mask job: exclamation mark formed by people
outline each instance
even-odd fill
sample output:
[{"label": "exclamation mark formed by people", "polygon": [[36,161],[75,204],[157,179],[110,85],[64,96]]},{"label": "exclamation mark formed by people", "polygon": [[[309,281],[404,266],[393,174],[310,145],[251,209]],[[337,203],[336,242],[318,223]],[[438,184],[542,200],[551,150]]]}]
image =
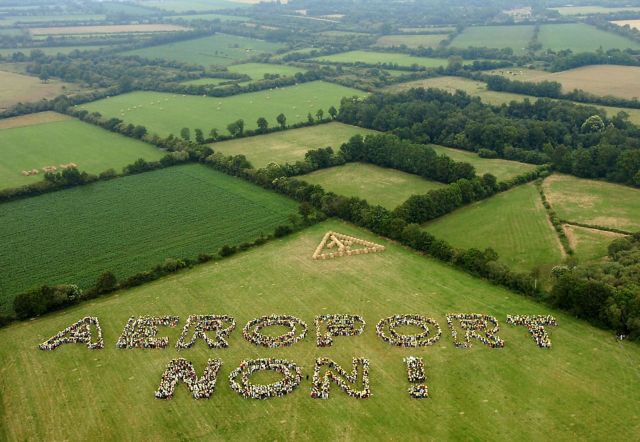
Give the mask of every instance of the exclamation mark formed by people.
[{"label": "exclamation mark formed by people", "polygon": [[407,367],[408,382],[416,384],[409,387],[408,391],[412,398],[420,399],[429,398],[428,387],[424,382],[426,381],[425,369],[423,359],[419,357],[410,356],[403,359]]}]

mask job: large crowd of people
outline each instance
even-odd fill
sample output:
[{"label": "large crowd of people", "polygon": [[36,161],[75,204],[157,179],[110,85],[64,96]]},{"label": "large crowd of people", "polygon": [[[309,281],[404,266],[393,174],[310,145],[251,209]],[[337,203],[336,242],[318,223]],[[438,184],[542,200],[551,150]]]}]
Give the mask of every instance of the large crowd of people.
[{"label": "large crowd of people", "polygon": [[[469,348],[471,345],[471,339],[475,339],[492,348],[500,348],[504,347],[504,341],[498,337],[499,327],[497,319],[492,316],[481,314],[449,314],[447,317],[447,323],[451,332],[454,343],[457,348]],[[454,321],[458,321],[461,329],[465,330],[465,337],[464,341],[458,340],[458,333],[453,324]],[[489,324],[493,324],[493,328],[489,329]]]},{"label": "large crowd of people", "polygon": [[202,377],[198,379],[196,371],[192,363],[182,358],[170,360],[163,375],[158,389],[154,396],[159,399],[170,399],[173,397],[177,383],[180,381],[184,382],[188,387],[195,399],[209,399],[214,392],[217,380],[217,376],[222,363],[220,359],[208,360],[207,366]]},{"label": "large crowd of people", "polygon": [[333,337],[340,336],[357,336],[362,334],[366,324],[364,318],[358,315],[338,314],[324,315],[316,316],[315,320],[316,332],[316,342],[318,347],[331,347],[333,342]]},{"label": "large crowd of people", "polygon": [[[42,350],[51,351],[64,344],[75,343],[86,344],[89,349],[100,349],[104,348],[104,342],[102,332],[99,321],[97,317],[84,317],[84,318],[64,329],[43,343],[38,346]],[[93,339],[92,326],[96,332],[95,340]]]},{"label": "large crowd of people", "polygon": [[537,345],[542,348],[551,348],[552,345],[544,326],[557,326],[557,321],[553,316],[549,315],[507,315],[507,323],[518,326],[519,325],[526,326],[529,332],[533,337]]},{"label": "large crowd of people", "polygon": [[[301,319],[288,315],[270,315],[254,319],[247,323],[243,330],[243,335],[246,340],[254,344],[270,348],[276,348],[290,346],[305,338],[307,333],[307,325]],[[261,330],[271,326],[279,326],[288,327],[290,331],[284,334],[274,337],[263,334]]]},{"label": "large crowd of people", "polygon": [[[188,349],[192,347],[199,338],[203,339],[210,349],[217,348],[227,348],[229,345],[226,339],[235,328],[236,323],[233,317],[225,315],[190,315],[184,327],[181,335],[176,345],[176,349]],[[187,339],[189,332],[193,326],[193,333],[189,342]],[[206,334],[214,331],[215,334],[213,338]]]},{"label": "large crowd of people", "polygon": [[[404,357],[403,359],[407,367],[407,377],[409,382],[413,383],[426,382],[425,368],[423,358],[412,356]],[[423,384],[411,385],[408,390],[410,396],[417,399],[428,398],[428,386]]]},{"label": "large crowd of people", "polygon": [[[301,384],[302,377],[300,368],[294,363],[284,360],[268,358],[264,359],[245,360],[241,362],[240,366],[230,373],[229,378],[231,388],[245,398],[260,399],[266,399],[274,397],[282,397],[294,390]],[[249,378],[254,372],[267,370],[274,371],[283,374],[283,379],[275,383],[264,385],[251,383]]]},{"label": "large crowd of people", "polygon": [[159,317],[149,316],[143,316],[139,317],[131,317],[125,327],[122,334],[115,345],[119,348],[125,348],[130,349],[134,348],[155,349],[161,349],[166,348],[169,344],[169,340],[167,337],[157,338],[158,327],[162,326],[169,327],[176,327],[179,321],[179,317],[175,316],[163,316]]},{"label": "large crowd of people", "polygon": [[[317,358],[314,370],[311,397],[318,399],[328,399],[330,390],[330,383],[333,381],[346,393],[351,397],[361,399],[369,398],[371,395],[369,375],[369,370],[370,364],[368,359],[364,358],[353,358],[352,366],[354,368],[350,374],[332,360],[327,358]],[[362,366],[362,389],[358,390],[351,387],[349,384],[355,385],[358,381],[358,367]],[[328,368],[321,377],[321,371],[324,367]]]},{"label": "large crowd of people", "polygon": [[[442,332],[440,325],[434,319],[419,315],[394,315],[379,321],[376,327],[376,334],[385,341],[393,345],[401,347],[416,347],[429,346],[434,344],[440,339]],[[396,329],[404,326],[415,326],[423,331],[418,334],[412,334],[410,335],[398,333]],[[432,335],[430,325],[435,331]],[[388,334],[385,334],[385,329],[388,329]]]}]

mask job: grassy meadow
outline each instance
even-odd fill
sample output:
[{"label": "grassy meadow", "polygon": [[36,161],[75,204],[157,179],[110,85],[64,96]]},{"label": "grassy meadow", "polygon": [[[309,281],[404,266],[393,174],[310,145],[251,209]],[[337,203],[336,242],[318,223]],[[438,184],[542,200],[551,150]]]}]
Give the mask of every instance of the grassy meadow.
[{"label": "grassy meadow", "polygon": [[216,86],[222,83],[228,82],[233,80],[222,78],[200,78],[198,79],[185,81],[180,84],[199,86]]},{"label": "grassy meadow", "polygon": [[108,34],[131,33],[143,33],[170,32],[185,31],[190,29],[185,27],[169,24],[130,24],[128,25],[105,25],[83,26],[72,26],[50,27],[30,28],[29,31],[33,36],[44,35],[65,35],[88,34]]},{"label": "grassy meadow", "polygon": [[592,52],[602,47],[605,51],[609,49],[640,49],[640,43],[635,42],[625,37],[598,29],[592,26],[582,23],[570,23],[566,24],[553,24],[541,25],[538,39],[545,49],[550,49],[556,51],[567,49],[571,49],[574,53],[587,52]]},{"label": "grassy meadow", "polygon": [[78,87],[58,80],[51,80],[46,83],[42,82],[39,78],[32,76],[5,71],[0,71],[0,110],[4,110],[21,102],[25,103],[28,102],[39,101],[43,99],[52,99],[64,93],[68,93],[74,90],[78,90]]},{"label": "grassy meadow", "polygon": [[262,168],[273,162],[280,164],[291,163],[304,160],[304,156],[309,150],[327,147],[331,147],[337,152],[340,146],[356,134],[366,135],[376,132],[371,130],[335,122],[330,123],[251,137],[226,141],[212,144],[211,147],[217,152],[221,152],[227,155],[245,155],[255,168]]},{"label": "grassy meadow", "polygon": [[556,175],[547,178],[544,182],[544,187],[547,198],[560,218],[568,221],[620,229],[633,232],[640,231],[640,190],[625,186],[602,181],[583,179],[567,175]]},{"label": "grassy meadow", "polygon": [[501,262],[518,271],[528,271],[538,268],[548,268],[561,262],[563,258],[561,245],[543,207],[536,187],[532,183],[517,187],[488,199],[471,204],[426,224],[424,228],[432,234],[449,242],[455,247],[484,249],[491,247],[498,253]]},{"label": "grassy meadow", "polygon": [[57,167],[61,164],[75,163],[81,171],[97,174],[111,168],[119,172],[127,165],[141,158],[151,161],[159,159],[166,154],[153,146],[97,127],[74,119],[10,128],[0,130],[0,188],[16,187],[42,180],[44,172],[31,176],[22,176],[21,172],[25,170],[41,169],[46,166],[53,166]]},{"label": "grassy meadow", "polygon": [[223,34],[216,34],[211,36],[154,46],[124,52],[123,55],[137,55],[149,59],[166,59],[205,66],[213,65],[224,66],[258,55],[273,52],[283,48],[285,44],[269,42],[262,40],[239,36]]},{"label": "grassy meadow", "polygon": [[382,64],[395,65],[408,67],[416,65],[427,68],[434,68],[448,65],[448,60],[439,58],[416,57],[407,54],[367,51],[361,51],[357,50],[314,58],[311,60],[316,61],[334,63],[349,63]]},{"label": "grassy meadow", "polygon": [[441,42],[447,38],[447,34],[420,34],[418,35],[404,34],[398,35],[386,35],[379,38],[376,43],[376,46],[383,47],[393,47],[405,45],[410,48],[414,48],[423,47],[427,48],[429,47],[434,48],[438,47]]},{"label": "grassy meadow", "polygon": [[246,2],[227,0],[137,0],[137,3],[142,6],[151,7],[174,12],[207,11],[222,9],[233,9],[241,7],[246,4]]},{"label": "grassy meadow", "polygon": [[[226,440],[389,440],[401,437],[410,440],[540,440],[550,433],[558,440],[634,440],[640,430],[637,418],[640,394],[637,369],[640,364],[640,345],[615,341],[611,334],[565,315],[346,224],[331,220],[286,238],[217,263],[206,264],[150,284],[102,298],[45,317],[0,329],[1,372],[0,435],[1,440],[88,440],[99,434],[102,439],[164,440],[187,439]],[[287,396],[261,401],[241,398],[229,388],[228,375],[244,358],[273,357],[291,360],[301,366],[303,377],[300,387]],[[332,384],[328,401],[309,398],[314,358],[328,356],[347,369],[354,355],[369,358],[372,397],[366,400],[351,399]],[[208,400],[195,401],[182,383],[171,402],[153,398],[168,361],[181,356],[193,362],[200,376],[208,358],[223,359],[215,394]],[[443,329],[442,339],[433,347],[406,349],[391,346],[375,336],[375,323],[386,316],[409,313],[423,314],[435,318]],[[257,348],[242,339],[241,328],[252,318],[275,313],[296,315],[309,325],[308,337],[291,347],[279,349]],[[209,350],[201,340],[191,349],[178,352],[173,346],[190,314],[230,314],[238,323],[225,350]],[[475,341],[471,349],[455,349],[444,315],[458,312],[493,314],[498,320],[505,349],[490,349]],[[130,315],[179,315],[178,328],[160,328],[159,336],[169,336],[170,344],[166,350],[117,350],[115,343]],[[384,243],[386,252],[325,261],[313,261],[309,256],[328,229]],[[91,351],[81,345],[65,345],[52,352],[39,351],[37,345],[86,315],[98,316],[104,333],[105,349]],[[360,337],[337,337],[332,348],[315,348],[314,316],[332,313],[362,314],[368,324]],[[538,348],[524,328],[506,325],[506,314],[553,314],[560,325],[547,328],[554,348],[547,350]],[[424,357],[430,400],[414,400],[407,395],[407,375],[402,358],[411,355]],[[252,381],[277,378],[256,373]]]},{"label": "grassy meadow", "polygon": [[474,26],[465,28],[463,32],[454,38],[450,45],[452,47],[466,48],[469,47],[482,47],[502,49],[507,48],[512,48],[515,54],[524,54],[529,43],[533,36],[534,26],[530,25],[514,25],[512,26]]},{"label": "grassy meadow", "polygon": [[276,74],[282,77],[290,77],[300,72],[304,73],[304,69],[293,66],[275,64],[259,63],[246,63],[242,64],[228,66],[228,70],[234,73],[249,75],[253,80],[262,80],[266,74]]},{"label": "grassy meadow", "polygon": [[623,235],[611,232],[565,224],[563,227],[571,246],[574,251],[574,256],[581,262],[598,261],[602,260],[608,256],[608,247],[610,243],[616,239],[625,236]]},{"label": "grassy meadow", "polygon": [[0,278],[0,312],[8,312],[15,295],[34,286],[45,284],[76,283],[83,287],[91,286],[103,271],[113,271],[119,279],[147,270],[169,258],[196,258],[201,253],[216,253],[224,244],[233,245],[255,240],[262,234],[271,234],[276,226],[287,223],[287,216],[296,211],[297,204],[287,198],[200,165],[186,165],[126,177],[7,203],[0,205],[0,217],[3,221],[0,238],[4,246],[0,252],[0,266],[10,278]]},{"label": "grassy meadow", "polygon": [[184,126],[193,129],[200,128],[207,134],[212,128],[216,128],[222,133],[227,133],[227,125],[239,119],[244,119],[246,129],[257,128],[256,120],[264,116],[272,126],[277,124],[276,118],[280,113],[284,113],[289,124],[306,121],[309,111],[314,115],[319,108],[326,112],[331,106],[339,107],[342,97],[363,96],[364,92],[354,89],[321,81],[315,81],[293,86],[220,98],[182,95],[153,92],[135,92],[108,98],[82,105],[83,109],[100,112],[104,116],[121,118],[128,123],[145,125],[151,132],[161,135],[178,134]]},{"label": "grassy meadow", "polygon": [[441,188],[444,184],[434,181],[427,180],[419,176],[392,169],[386,168],[364,163],[348,163],[340,166],[320,170],[299,177],[299,179],[314,184],[318,184],[326,190],[340,195],[365,199],[372,205],[380,205],[388,209],[393,209],[408,199],[411,195],[424,194],[431,190]]},{"label": "grassy meadow", "polygon": [[491,159],[481,158],[477,153],[459,149],[455,149],[437,145],[430,145],[436,152],[447,156],[456,161],[472,164],[475,168],[476,174],[480,176],[486,173],[493,174],[499,181],[503,181],[525,173],[534,170],[537,166],[519,162],[500,159]]}]

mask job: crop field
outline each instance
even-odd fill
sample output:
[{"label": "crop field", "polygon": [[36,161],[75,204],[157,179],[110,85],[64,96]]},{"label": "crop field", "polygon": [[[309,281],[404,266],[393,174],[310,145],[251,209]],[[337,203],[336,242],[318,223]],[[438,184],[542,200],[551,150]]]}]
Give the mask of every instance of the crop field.
[{"label": "crop field", "polygon": [[69,88],[78,90],[78,87],[56,80],[50,80],[46,84],[36,77],[5,71],[0,71],[0,111],[22,102],[38,101],[45,98],[50,99],[55,97],[67,91]]},{"label": "crop field", "polygon": [[608,247],[610,243],[616,239],[625,236],[617,233],[565,224],[563,227],[571,246],[574,251],[574,256],[581,262],[599,261],[604,259],[608,254]]},{"label": "crop field", "polygon": [[[640,29],[640,20],[620,20],[618,21],[613,21],[611,22],[615,24],[622,27],[627,26],[627,25],[634,29]],[[640,11],[640,7],[636,10]]]},{"label": "crop field", "polygon": [[225,66],[258,55],[273,52],[284,47],[283,43],[274,43],[252,38],[222,34],[216,34],[212,36],[149,47],[125,52],[122,55],[136,55],[150,59],[167,59],[206,66],[213,65]]},{"label": "crop field", "polygon": [[[59,168],[61,164],[75,163],[81,171],[97,174],[111,168],[119,172],[127,165],[141,158],[151,161],[159,159],[166,154],[153,146],[97,127],[77,120],[69,119],[44,123],[29,125],[19,126],[25,117],[18,117],[12,122],[18,127],[0,129],[0,189],[24,185],[43,180],[43,167],[52,166]],[[40,168],[38,175],[23,176],[21,171],[29,171]]]},{"label": "crop field", "polygon": [[575,89],[580,89],[593,94],[602,96],[609,95],[624,98],[640,98],[640,67],[626,66],[602,65],[595,66],[587,66],[560,72],[548,74],[543,80],[554,81],[558,82],[562,84],[563,91],[569,92]]},{"label": "crop field", "polygon": [[78,26],[31,28],[29,30],[32,35],[58,35],[81,34],[103,34],[126,33],[172,32],[183,31],[189,30],[189,28],[168,24],[136,24],[132,25],[106,25],[84,26]]},{"label": "crop field", "polygon": [[331,147],[337,152],[340,146],[353,136],[358,134],[365,135],[375,133],[375,131],[336,122],[251,137],[215,143],[210,146],[217,152],[221,152],[227,155],[245,155],[255,168],[262,168],[273,162],[280,164],[303,161],[305,155],[309,150],[327,147]]},{"label": "crop field", "polygon": [[383,64],[403,66],[409,67],[415,65],[427,68],[434,68],[448,65],[448,59],[417,57],[405,54],[397,53],[391,53],[367,51],[352,51],[342,53],[319,57],[311,59],[314,61],[333,63],[362,63],[375,65],[376,64]]},{"label": "crop field", "polygon": [[363,96],[364,92],[330,83],[315,81],[284,88],[237,95],[221,98],[181,95],[151,92],[136,92],[112,97],[83,105],[82,108],[92,112],[97,111],[106,116],[117,117],[134,124],[142,124],[152,132],[160,135],[179,134],[183,127],[200,128],[207,134],[212,128],[216,128],[222,133],[226,133],[227,125],[239,119],[244,119],[246,129],[257,128],[256,120],[264,116],[272,126],[277,124],[276,118],[280,113],[284,113],[289,123],[306,121],[308,112],[314,114],[319,109],[328,110],[332,105],[338,107],[342,97]]},{"label": "crop field", "polygon": [[444,184],[434,181],[427,180],[419,176],[392,169],[379,167],[371,164],[361,163],[348,163],[344,165],[320,170],[298,177],[301,180],[320,185],[326,190],[340,195],[365,199],[372,205],[380,205],[388,209],[393,209],[408,199],[411,195],[424,194],[431,190],[441,188]]},{"label": "crop field", "polygon": [[196,258],[201,253],[216,253],[224,244],[233,245],[255,240],[262,234],[271,234],[276,226],[287,223],[287,216],[296,211],[297,204],[292,200],[200,165],[185,165],[126,177],[7,203],[0,205],[0,218],[4,221],[0,236],[4,247],[0,251],[0,266],[4,273],[13,277],[0,279],[0,312],[8,312],[14,295],[35,286],[45,284],[76,283],[84,287],[92,285],[98,275],[105,271],[112,271],[121,279],[163,263],[166,258]]},{"label": "crop field", "polygon": [[584,179],[566,175],[556,175],[547,178],[544,182],[545,193],[549,201],[560,218],[569,221],[598,226],[610,227],[633,232],[640,231],[640,190],[607,182]]},{"label": "crop field", "polygon": [[502,49],[505,48],[512,48],[515,54],[524,54],[528,45],[533,36],[534,26],[528,25],[516,25],[514,26],[486,26],[468,27],[459,35],[455,37],[449,46],[462,48],[473,47],[482,47]]},{"label": "crop field", "polygon": [[543,207],[537,190],[533,184],[520,186],[487,199],[471,204],[426,224],[424,228],[432,234],[449,242],[455,247],[484,249],[490,247],[498,253],[501,261],[513,269],[521,271],[530,271],[537,268],[546,269],[561,262],[563,258],[561,245]]},{"label": "crop field", "polygon": [[232,72],[247,75],[254,80],[262,80],[266,74],[277,74],[282,77],[293,76],[297,73],[301,72],[305,72],[305,70],[294,66],[262,63],[247,63],[228,66],[228,70]]},{"label": "crop field", "polygon": [[387,47],[391,47],[405,45],[410,48],[426,47],[437,47],[441,42],[447,38],[447,34],[429,34],[413,35],[406,34],[402,35],[388,35],[380,37],[376,43],[376,46]]},{"label": "crop field", "polygon": [[568,6],[564,7],[560,7],[548,8],[558,11],[562,15],[577,15],[600,14],[606,14],[622,12],[635,12],[640,11],[640,7],[614,7],[592,6]]},{"label": "crop field", "polygon": [[612,49],[640,49],[640,43],[638,43],[619,35],[603,31],[589,25],[581,23],[574,23],[570,24],[561,24],[541,25],[538,39],[545,49],[551,49],[555,51],[570,49],[574,52],[592,52],[601,47],[605,50]]},{"label": "crop field", "polygon": [[536,166],[519,162],[500,159],[491,159],[481,158],[477,153],[459,149],[455,149],[437,145],[430,145],[436,152],[447,156],[456,161],[472,164],[475,168],[476,174],[480,176],[486,173],[493,174],[499,181],[503,181],[525,173],[534,170]]},{"label": "crop field", "polygon": [[[521,101],[528,99],[533,102],[540,98],[531,96],[506,92],[489,91],[485,83],[460,77],[443,76],[401,83],[390,86],[385,89],[391,92],[403,91],[418,87],[443,89],[452,93],[457,90],[461,90],[471,95],[479,97],[485,103],[496,105],[508,104],[512,101]],[[640,109],[615,107],[611,106],[591,105],[604,110],[610,118],[623,111],[629,115],[629,121],[640,125]],[[583,103],[575,103],[581,105],[588,105]]]},{"label": "crop field", "polygon": [[[396,439],[400,427],[404,438],[411,440],[533,440],[546,433],[560,440],[633,440],[638,433],[637,408],[640,389],[636,371],[640,361],[640,347],[632,343],[614,341],[610,333],[473,277],[346,224],[332,220],[218,263],[207,264],[159,281],[99,299],[45,317],[0,329],[0,357],[3,362],[0,384],[2,396],[0,440],[86,440],[99,433],[103,439],[311,440],[349,440]],[[273,357],[294,361],[303,369],[301,387],[286,396],[262,401],[243,399],[229,387],[228,376],[243,359]],[[346,368],[355,355],[370,359],[371,398],[364,400],[352,399],[332,384],[329,400],[313,400],[309,395],[315,357],[329,357]],[[223,359],[215,392],[209,400],[194,400],[182,383],[171,401],[160,401],[153,397],[169,360],[181,357],[193,362],[199,376],[208,358]],[[444,332],[435,346],[411,350],[391,346],[375,336],[375,323],[382,318],[403,313],[424,314],[437,320]],[[241,329],[250,319],[274,313],[295,315],[310,325],[307,337],[291,347],[274,350],[251,345],[242,338]],[[229,348],[211,351],[199,340],[191,350],[178,351],[173,347],[188,316],[194,314],[228,314],[236,318],[238,328],[228,337]],[[499,336],[507,342],[504,349],[490,349],[475,340],[471,349],[455,349],[444,315],[457,312],[493,314],[500,323]],[[169,337],[169,348],[162,350],[121,350],[114,345],[130,315],[179,315],[178,328],[160,328],[159,335]],[[309,259],[313,250],[328,229],[379,242],[388,248],[384,253],[321,261]],[[105,336],[105,349],[91,351],[81,345],[65,345],[52,352],[39,351],[37,345],[84,316],[98,316]],[[337,337],[332,348],[315,348],[314,316],[342,312],[362,315],[367,323],[361,337]],[[547,328],[554,348],[547,350],[538,348],[524,328],[506,325],[506,314],[553,314],[560,325]],[[402,358],[411,355],[424,356],[430,400],[417,400],[409,398],[407,376]],[[266,381],[266,374],[254,374],[252,382]],[[349,425],[334,425],[347,417]],[[47,419],[28,419],[24,416],[41,416]]]}]

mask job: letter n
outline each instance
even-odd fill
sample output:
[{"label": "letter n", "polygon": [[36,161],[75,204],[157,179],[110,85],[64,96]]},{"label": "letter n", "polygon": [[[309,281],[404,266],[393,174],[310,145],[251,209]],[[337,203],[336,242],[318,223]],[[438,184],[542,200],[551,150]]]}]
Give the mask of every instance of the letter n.
[{"label": "letter n", "polygon": [[[318,399],[327,399],[329,395],[331,381],[335,383],[346,393],[353,398],[363,399],[371,396],[369,377],[369,360],[364,358],[353,358],[351,374],[350,374],[334,361],[327,358],[318,358],[315,364],[311,397]],[[362,388],[357,390],[358,380],[362,384]]]}]

